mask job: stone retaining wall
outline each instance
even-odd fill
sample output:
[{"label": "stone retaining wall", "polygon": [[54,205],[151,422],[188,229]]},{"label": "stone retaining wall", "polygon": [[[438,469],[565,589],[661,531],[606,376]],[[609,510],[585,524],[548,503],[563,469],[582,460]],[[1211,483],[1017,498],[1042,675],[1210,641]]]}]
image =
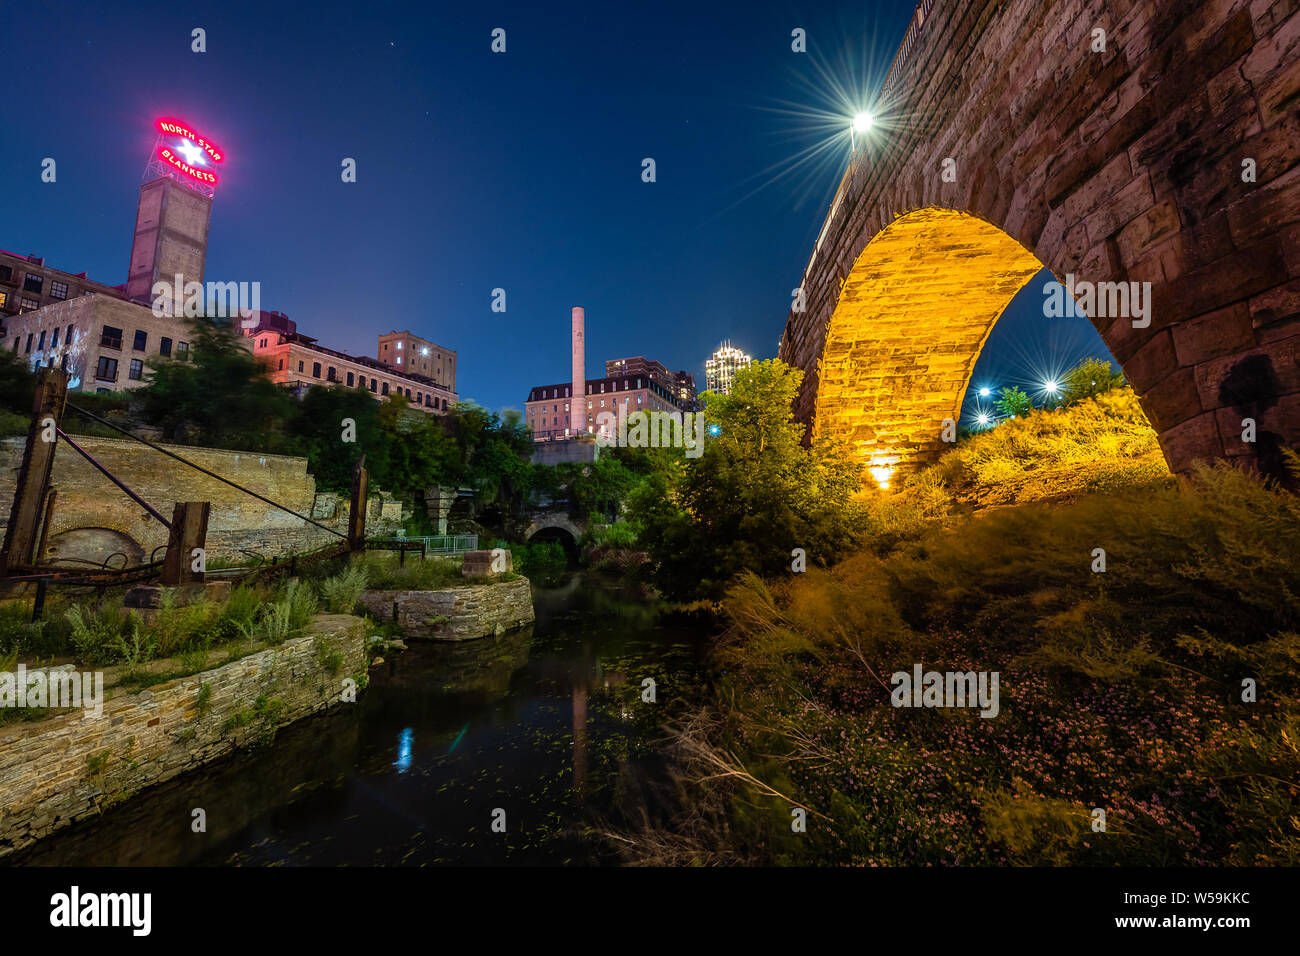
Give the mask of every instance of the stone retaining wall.
[{"label": "stone retaining wall", "polygon": [[532,623],[535,618],[529,581],[522,576],[510,581],[492,584],[459,587],[433,591],[407,590],[373,590],[362,593],[361,603],[375,619],[397,623],[406,637],[442,640],[467,640],[502,633]]},{"label": "stone retaining wall", "polygon": [[0,858],[151,786],[199,767],[240,747],[266,739],[278,728],[341,702],[345,678],[360,678],[366,671],[366,633],[361,619],[347,615],[318,615],[306,635],[203,672],[107,700],[98,719],[76,709],[36,723],[16,723],[0,729]]}]

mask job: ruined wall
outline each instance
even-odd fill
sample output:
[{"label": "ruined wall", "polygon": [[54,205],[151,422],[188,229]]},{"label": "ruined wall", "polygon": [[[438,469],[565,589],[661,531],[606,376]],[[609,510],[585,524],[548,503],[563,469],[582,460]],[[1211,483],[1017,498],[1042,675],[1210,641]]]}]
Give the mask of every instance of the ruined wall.
[{"label": "ruined wall", "polygon": [[[1153,300],[1150,327],[1134,328],[1129,317],[1093,321],[1136,389],[1173,469],[1186,470],[1195,459],[1241,458],[1268,472],[1277,467],[1278,445],[1300,443],[1300,3],[1282,0],[935,0],[892,86],[876,107],[878,126],[863,136],[864,156],[851,170],[803,278],[807,309],[789,315],[779,355],[808,373],[796,409],[801,419],[835,432],[843,414],[874,417],[871,407],[916,405],[917,415],[878,440],[862,431],[850,436],[866,452],[920,461],[937,451],[937,406],[960,407],[960,375],[930,374],[934,362],[973,360],[983,338],[945,339],[949,323],[963,321],[962,298],[931,297],[927,329],[935,341],[903,342],[882,364],[900,369],[875,397],[839,390],[819,422],[819,379],[837,362],[875,360],[851,355],[853,343],[891,337],[894,316],[883,307],[857,314],[832,351],[840,307],[870,279],[911,267],[912,290],[924,299],[932,276],[963,265],[961,252],[918,242],[873,254],[869,244],[901,215],[932,209],[954,210],[993,224],[1055,273],[1089,282],[1151,282]],[[1253,445],[1241,441],[1243,417],[1256,418],[1261,439]],[[1095,29],[1105,30],[1105,52],[1093,52]],[[1255,181],[1243,181],[1243,160],[1254,160]],[[945,159],[954,160],[952,182],[942,177]]]},{"label": "ruined wall", "polygon": [[[238,748],[266,738],[274,729],[340,703],[344,679],[366,673],[366,633],[361,619],[345,615],[317,615],[306,635],[213,669],[107,700],[98,718],[77,709],[36,723],[16,723],[0,729],[0,858],[150,786],[199,767]],[[256,701],[263,696],[267,701],[259,711]],[[206,687],[207,703],[199,707]]]},{"label": "ruined wall", "polygon": [[[73,435],[73,440],[169,520],[176,501],[211,501],[207,547],[209,559],[246,560],[245,549],[269,557],[298,553],[338,542],[339,538],[134,441]],[[51,486],[57,491],[54,517],[46,536],[45,561],[72,557],[101,562],[117,550],[146,563],[155,549],[167,543],[168,530],[112,484],[75,451],[60,442],[55,457]],[[345,534],[350,503],[331,494],[317,495],[305,458],[186,446],[161,445],[176,454]],[[16,438],[0,441],[0,528],[7,524],[25,439]],[[381,492],[370,496],[367,517],[367,534],[385,534],[401,522],[400,502]]]}]

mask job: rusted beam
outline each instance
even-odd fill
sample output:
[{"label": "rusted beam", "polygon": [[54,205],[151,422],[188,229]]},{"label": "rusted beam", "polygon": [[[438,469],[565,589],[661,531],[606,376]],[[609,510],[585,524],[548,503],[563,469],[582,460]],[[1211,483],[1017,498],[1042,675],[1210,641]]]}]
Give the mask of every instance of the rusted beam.
[{"label": "rusted beam", "polygon": [[205,547],[210,508],[210,502],[179,502],[175,505],[169,533],[168,546],[159,583],[165,586],[177,586],[204,582],[206,560]]},{"label": "rusted beam", "polygon": [[66,402],[67,374],[59,369],[41,368],[33,404],[33,413],[2,550],[0,550],[0,575],[7,574],[11,569],[32,564],[56,449],[58,428]]},{"label": "rusted beam", "polygon": [[365,456],[363,455],[355,467],[351,495],[348,534],[349,548],[354,551],[364,550],[365,543],[366,506],[368,494],[368,472],[365,467]]}]

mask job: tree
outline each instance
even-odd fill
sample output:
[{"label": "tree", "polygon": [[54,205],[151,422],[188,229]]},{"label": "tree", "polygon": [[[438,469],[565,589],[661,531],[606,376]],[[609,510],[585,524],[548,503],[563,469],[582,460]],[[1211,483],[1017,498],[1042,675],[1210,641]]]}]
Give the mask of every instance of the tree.
[{"label": "tree", "polygon": [[1067,403],[1071,403],[1100,394],[1125,384],[1125,379],[1123,373],[1114,369],[1109,361],[1101,358],[1092,357],[1083,359],[1073,368],[1065,374],[1063,381],[1063,394]]},{"label": "tree", "polygon": [[133,409],[143,421],[161,428],[165,439],[218,447],[268,452],[293,452],[294,442],[286,427],[294,407],[291,394],[270,381],[262,364],[244,346],[239,332],[227,321],[202,317],[192,320],[192,346],[189,360],[158,358],[150,361],[151,376],[147,385],[132,392]]},{"label": "tree", "polygon": [[995,406],[1000,417],[1007,418],[1024,417],[1028,416],[1032,409],[1032,402],[1027,393],[1015,386],[1010,386],[1002,389]]},{"label": "tree", "polygon": [[824,438],[805,448],[802,442],[805,427],[794,420],[792,406],[804,373],[778,360],[766,360],[738,372],[728,395],[705,393],[710,437],[700,458],[683,459],[679,473],[653,471],[632,496],[630,512],[653,559],[655,582],[673,597],[718,596],[734,576],[747,569],[771,576],[790,571],[793,548],[803,548],[809,563],[829,565],[846,553],[857,540],[863,484],[863,464],[841,444]]}]

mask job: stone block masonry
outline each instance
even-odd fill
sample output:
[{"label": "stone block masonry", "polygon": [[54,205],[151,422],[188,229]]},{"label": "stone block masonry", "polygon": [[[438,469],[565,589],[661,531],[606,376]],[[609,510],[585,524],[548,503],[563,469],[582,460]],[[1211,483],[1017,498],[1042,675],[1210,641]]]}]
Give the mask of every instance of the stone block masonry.
[{"label": "stone block masonry", "polygon": [[[212,504],[208,530],[208,559],[247,560],[250,551],[269,558],[303,552],[337,543],[340,539],[281,510],[129,439],[73,436],[79,445],[163,514],[170,516],[175,501],[208,501]],[[61,443],[56,451],[51,486],[56,492],[55,515],[46,535],[45,561],[76,559],[100,563],[119,551],[127,557],[127,564],[146,563],[155,549],[168,542],[168,530],[104,478],[83,457]],[[305,458],[232,450],[163,444],[166,449],[342,533],[346,532],[350,503],[325,492],[318,495]],[[25,439],[0,440],[0,528],[7,522]],[[369,496],[367,534],[389,534],[401,521],[401,502],[381,492]]]},{"label": "stone block masonry", "polygon": [[220,758],[237,748],[266,740],[276,729],[342,702],[345,679],[362,677],[367,669],[366,632],[361,619],[348,615],[317,615],[306,635],[211,669],[137,692],[111,696],[98,719],[74,710],[38,722],[13,724],[0,729],[0,858],[145,789]]},{"label": "stone block masonry", "polygon": [[454,641],[473,639],[506,632],[532,623],[535,618],[529,580],[520,576],[514,580],[492,584],[451,588],[433,591],[405,590],[371,590],[363,593],[361,603],[376,620],[395,622],[406,637]]}]

